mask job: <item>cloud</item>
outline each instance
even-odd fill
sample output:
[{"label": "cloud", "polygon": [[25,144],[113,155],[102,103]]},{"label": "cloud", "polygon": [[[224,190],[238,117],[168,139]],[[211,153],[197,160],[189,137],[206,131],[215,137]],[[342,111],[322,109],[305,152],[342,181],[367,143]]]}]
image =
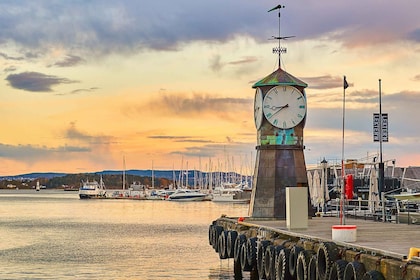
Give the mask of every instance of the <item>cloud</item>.
[{"label": "cloud", "polygon": [[[277,34],[277,12],[266,13],[276,4],[270,0],[238,2],[232,0],[224,1],[220,0],[206,1],[178,0],[175,4],[170,0],[154,1],[121,1],[99,0],[71,2],[59,1],[53,5],[48,1],[0,1],[0,11],[9,11],[1,14],[0,21],[0,43],[13,42],[22,46],[27,50],[42,50],[57,46],[71,50],[96,54],[123,53],[137,52],[142,49],[167,50],[175,50],[192,41],[225,42],[239,36],[252,37],[261,42],[266,40]],[[385,5],[381,0],[364,1],[338,2],[334,0],[325,0],[321,6],[318,2],[303,3],[291,0],[282,11],[282,30],[289,35],[296,35],[296,40],[304,40],[323,36],[328,39],[338,40],[346,46],[355,46],[390,42],[400,39],[418,42],[420,35],[416,13],[412,12],[418,9],[418,0],[408,0],[400,2],[397,9],[392,5]]]},{"label": "cloud", "polygon": [[[252,110],[253,98],[239,98],[221,97],[214,95],[197,93],[190,95],[164,92],[157,97],[150,100],[145,104],[135,105],[127,104],[123,110],[124,114],[129,116],[131,115],[144,114],[144,111],[153,110],[153,114],[161,116],[175,116],[183,118],[190,118],[199,115],[206,115],[214,118],[229,119],[238,118],[237,114],[247,113]],[[159,103],[159,107],[155,105]]]},{"label": "cloud", "polygon": [[[343,87],[343,77],[337,76],[326,75],[322,76],[312,77],[306,77],[301,79],[306,82],[310,85],[309,88],[318,89],[329,89],[334,88]],[[349,83],[349,87],[350,86],[354,85],[351,83]]]},{"label": "cloud", "polygon": [[77,65],[85,61],[84,60],[84,59],[78,56],[71,55],[67,55],[64,59],[53,64],[52,66],[63,67],[69,67]]},{"label": "cloud", "polygon": [[7,60],[12,60],[19,61],[25,59],[22,57],[12,57],[4,53],[0,52],[0,57],[2,57]]},{"label": "cloud", "polygon": [[65,78],[61,78],[56,76],[48,75],[36,72],[22,72],[24,73],[12,74],[8,75],[6,79],[9,83],[12,88],[21,89],[26,91],[37,92],[51,92],[52,90],[51,88],[56,85],[72,83],[76,82]]},{"label": "cloud", "polygon": [[4,69],[4,71],[5,73],[12,72],[16,71],[18,69],[14,66],[10,66]]},{"label": "cloud", "polygon": [[11,158],[19,160],[27,161],[32,162],[39,160],[46,160],[44,159],[53,155],[65,153],[81,153],[90,152],[90,148],[86,147],[72,146],[66,146],[68,145],[53,148],[51,147],[40,146],[28,145],[15,145],[1,144],[0,142],[0,158]]},{"label": "cloud", "polygon": [[76,122],[72,122],[68,125],[70,126],[65,130],[64,135],[67,140],[78,141],[81,143],[83,143],[91,145],[104,145],[106,146],[114,142],[112,140],[112,137],[108,136],[98,135],[92,135],[84,132],[80,130],[76,127]]}]

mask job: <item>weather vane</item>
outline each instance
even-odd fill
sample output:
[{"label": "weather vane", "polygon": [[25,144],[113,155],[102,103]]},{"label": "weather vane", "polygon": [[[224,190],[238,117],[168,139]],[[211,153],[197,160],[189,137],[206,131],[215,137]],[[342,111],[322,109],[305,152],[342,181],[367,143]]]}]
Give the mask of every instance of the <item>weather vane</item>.
[{"label": "weather vane", "polygon": [[272,52],[278,54],[279,64],[279,68],[281,68],[281,54],[287,52],[287,48],[283,47],[281,47],[281,40],[287,40],[285,39],[296,37],[294,36],[288,36],[282,37],[280,32],[281,28],[280,15],[281,15],[280,10],[281,8],[285,8],[285,6],[280,4],[273,8],[268,11],[269,12],[279,9],[278,16],[279,20],[278,27],[278,36],[272,36],[272,39],[278,40],[278,47],[273,48]]}]

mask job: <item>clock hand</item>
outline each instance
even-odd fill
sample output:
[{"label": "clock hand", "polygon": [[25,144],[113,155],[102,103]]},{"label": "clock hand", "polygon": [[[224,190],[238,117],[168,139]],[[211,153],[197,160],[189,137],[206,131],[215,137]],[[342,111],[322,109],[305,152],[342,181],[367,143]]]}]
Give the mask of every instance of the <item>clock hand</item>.
[{"label": "clock hand", "polygon": [[276,106],[271,106],[274,107],[279,108],[277,111],[272,114],[269,118],[273,118],[272,117],[283,109],[289,107],[289,105],[287,104],[283,106],[278,106],[280,107]]}]

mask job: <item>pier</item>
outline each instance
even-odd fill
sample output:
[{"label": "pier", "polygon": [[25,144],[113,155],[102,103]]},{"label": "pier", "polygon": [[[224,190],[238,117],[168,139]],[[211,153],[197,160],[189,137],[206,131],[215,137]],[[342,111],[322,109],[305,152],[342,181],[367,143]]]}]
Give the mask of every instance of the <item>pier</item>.
[{"label": "pier", "polygon": [[242,279],[242,274],[247,272],[251,273],[251,279],[283,279],[314,280],[386,279],[420,279],[420,257],[416,247],[420,247],[420,227],[416,225],[386,223],[369,220],[347,218],[347,224],[357,226],[357,240],[353,242],[332,241],[332,226],[339,224],[337,217],[314,217],[308,220],[308,228],[289,230],[285,220],[228,217],[222,216],[213,222],[209,229],[209,241],[221,259],[234,258],[235,279]]}]

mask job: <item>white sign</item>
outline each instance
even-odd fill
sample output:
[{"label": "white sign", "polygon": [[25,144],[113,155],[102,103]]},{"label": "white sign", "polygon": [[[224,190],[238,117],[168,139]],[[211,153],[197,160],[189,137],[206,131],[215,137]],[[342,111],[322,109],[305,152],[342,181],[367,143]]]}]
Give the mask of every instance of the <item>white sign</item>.
[{"label": "white sign", "polygon": [[[373,116],[373,138],[374,142],[379,142],[380,140],[380,134],[382,137],[382,142],[388,142],[388,114],[386,113],[382,113],[381,124],[380,123],[379,113],[374,113]],[[381,129],[381,134],[380,132]]]}]

